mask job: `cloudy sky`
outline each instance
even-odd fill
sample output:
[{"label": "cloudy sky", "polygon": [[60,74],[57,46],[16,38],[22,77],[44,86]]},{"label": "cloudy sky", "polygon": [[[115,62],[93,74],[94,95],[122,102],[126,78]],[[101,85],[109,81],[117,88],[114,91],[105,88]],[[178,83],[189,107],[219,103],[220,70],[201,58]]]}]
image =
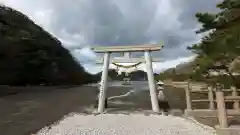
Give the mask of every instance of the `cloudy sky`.
[{"label": "cloudy sky", "polygon": [[[186,50],[186,46],[199,42],[200,42],[201,35],[196,35],[195,32],[200,26],[194,16],[196,12],[217,12],[216,5],[220,0],[0,0],[0,3],[4,4],[18,10],[27,15],[39,25],[59,39],[67,49],[71,50],[72,54],[78,59],[88,72],[95,73],[101,71],[101,66],[93,63],[97,55],[88,48],[92,46],[121,45],[126,45],[152,43],[164,43],[164,49],[159,52],[152,53],[154,57],[158,57],[167,61],[158,63],[154,63],[153,67],[155,72],[163,71],[161,70],[172,67],[182,62],[190,61],[194,55]],[[144,70],[144,65],[139,67]]]}]

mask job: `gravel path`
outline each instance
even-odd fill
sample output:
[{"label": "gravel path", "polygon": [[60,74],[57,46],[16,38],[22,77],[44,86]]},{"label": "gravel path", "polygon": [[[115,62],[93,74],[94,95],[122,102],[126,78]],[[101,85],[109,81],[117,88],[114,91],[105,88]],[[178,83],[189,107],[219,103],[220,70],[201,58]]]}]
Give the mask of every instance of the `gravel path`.
[{"label": "gravel path", "polygon": [[95,115],[97,116],[92,115],[88,115],[74,114],[65,118],[56,124],[49,127],[44,128],[37,133],[37,135],[216,135],[214,129],[200,124],[201,123],[196,123],[190,120],[184,119],[179,117],[171,116],[151,115],[147,116],[143,114],[139,113],[134,113],[129,115],[119,114],[109,114]]}]

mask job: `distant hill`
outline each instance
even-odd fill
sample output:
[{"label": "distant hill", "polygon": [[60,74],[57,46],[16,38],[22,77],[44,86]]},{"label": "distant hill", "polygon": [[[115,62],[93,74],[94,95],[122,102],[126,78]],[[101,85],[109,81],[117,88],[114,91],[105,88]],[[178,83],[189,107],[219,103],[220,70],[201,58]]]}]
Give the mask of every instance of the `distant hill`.
[{"label": "distant hill", "polygon": [[[124,78],[124,74],[118,75],[117,71],[114,69],[109,69],[108,71],[108,75],[110,79],[111,77],[111,80],[122,80]],[[96,77],[99,82],[101,79],[102,72],[100,72],[94,75],[95,77],[95,79]]]},{"label": "distant hill", "polygon": [[59,40],[53,36],[37,25],[25,15],[17,11],[5,6],[0,5],[0,73],[1,77],[0,80],[0,85],[37,85],[41,84],[52,85],[79,84],[87,83],[93,80],[93,76],[85,72],[83,67],[71,56],[68,50],[64,48]]},{"label": "distant hill", "polygon": [[[220,70],[218,71],[214,71],[208,70],[208,74],[211,76],[205,76],[204,78],[204,74],[200,73],[201,77],[196,73],[194,71],[197,66],[197,61],[190,62],[188,63],[184,63],[177,66],[175,67],[177,68],[172,68],[165,71],[156,77],[157,81],[158,79],[163,80],[170,79],[174,81],[185,81],[189,79],[190,79],[194,81],[198,81],[205,82],[210,84],[214,84],[216,82],[220,82],[226,86],[228,89],[234,78],[237,83],[238,84],[240,84],[239,82],[240,78],[239,73],[240,62],[239,57],[232,61],[232,63],[230,63],[229,69],[234,77],[233,79],[231,76],[230,76],[225,72],[222,74],[220,74]],[[240,85],[235,85],[236,87],[240,88]]]},{"label": "distant hill", "polygon": [[[117,72],[113,69],[109,69],[108,71],[108,75],[109,79],[113,80],[117,80]],[[98,73],[94,75],[93,75],[96,80],[96,81],[100,81],[101,79],[102,72],[100,72]]]},{"label": "distant hill", "polygon": [[154,77],[158,80],[165,80],[170,79],[174,81],[186,81],[191,75],[194,72],[196,65],[195,61],[192,62],[188,62],[177,65],[175,68],[171,68],[166,70],[158,75],[157,75]]},{"label": "distant hill", "polygon": [[147,80],[147,73],[143,71],[139,70],[137,71],[135,71],[130,74],[131,81],[132,80],[140,81],[143,80]]},{"label": "distant hill", "polygon": [[193,72],[194,68],[196,67],[196,63],[194,62],[185,62],[187,63],[183,63],[178,65],[174,68],[171,68],[164,71],[165,73],[169,73],[184,74],[188,74],[192,72]]}]

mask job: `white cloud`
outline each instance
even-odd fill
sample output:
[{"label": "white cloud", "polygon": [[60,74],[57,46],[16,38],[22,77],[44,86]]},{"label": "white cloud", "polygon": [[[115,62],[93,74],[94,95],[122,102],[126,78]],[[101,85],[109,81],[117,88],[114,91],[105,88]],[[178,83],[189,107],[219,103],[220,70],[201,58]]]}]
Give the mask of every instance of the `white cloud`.
[{"label": "white cloud", "polygon": [[52,10],[46,9],[41,9],[41,10],[34,12],[32,18],[34,18],[35,22],[39,24],[40,26],[46,28],[44,29],[49,29],[50,32],[50,27],[52,14]]},{"label": "white cloud", "polygon": [[92,61],[96,60],[97,56],[89,47],[84,47],[86,48],[78,49],[71,51],[71,52],[73,55],[74,56],[82,63],[87,63],[85,62],[90,63],[87,61]]},{"label": "white cloud", "polygon": [[62,43],[64,47],[69,48],[73,47],[77,47],[81,48],[82,47],[86,47],[87,43],[86,39],[85,39],[84,35],[83,35],[80,33],[75,33],[73,34],[69,33],[64,29],[63,29],[59,32],[61,33],[61,37],[58,37],[58,38]]},{"label": "white cloud", "polygon": [[86,71],[92,74],[94,74],[98,73],[102,71],[102,65],[97,65],[89,63],[87,64],[82,64],[85,68]]},{"label": "white cloud", "polygon": [[188,57],[184,57],[173,60],[166,61],[161,63],[154,63],[153,66],[154,72],[158,73],[170,68],[173,68],[180,64],[185,63],[186,63],[190,62],[194,60],[196,56],[190,56]]}]

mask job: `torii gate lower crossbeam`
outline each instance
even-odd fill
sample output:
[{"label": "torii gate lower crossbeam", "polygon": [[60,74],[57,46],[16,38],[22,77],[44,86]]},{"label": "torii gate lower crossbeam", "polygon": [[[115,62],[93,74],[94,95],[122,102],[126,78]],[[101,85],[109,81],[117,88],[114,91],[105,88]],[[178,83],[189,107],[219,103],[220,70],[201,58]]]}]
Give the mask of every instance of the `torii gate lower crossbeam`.
[{"label": "torii gate lower crossbeam", "polygon": [[159,106],[157,98],[156,88],[156,84],[155,84],[153,72],[152,65],[151,51],[157,51],[161,50],[163,46],[161,45],[139,45],[135,46],[121,46],[101,47],[96,47],[91,49],[97,53],[104,53],[103,68],[101,80],[101,84],[99,96],[98,110],[98,113],[103,113],[104,109],[105,102],[104,101],[105,99],[108,82],[107,81],[109,64],[110,62],[110,54],[116,52],[144,52],[145,59],[147,72],[149,87],[151,100],[152,108],[153,112],[159,113]]}]

